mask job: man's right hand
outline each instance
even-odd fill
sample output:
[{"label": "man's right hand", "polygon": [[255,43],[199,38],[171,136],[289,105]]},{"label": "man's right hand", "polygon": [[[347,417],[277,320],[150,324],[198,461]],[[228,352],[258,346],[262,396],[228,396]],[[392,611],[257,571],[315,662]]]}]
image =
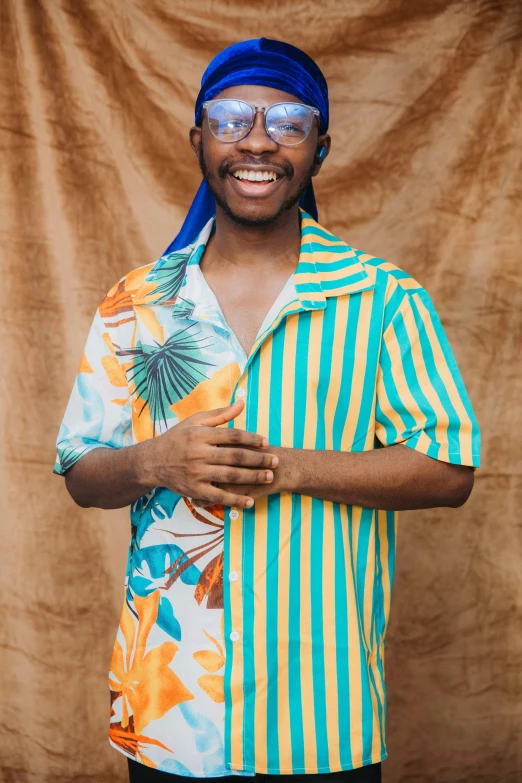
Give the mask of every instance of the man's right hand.
[{"label": "man's right hand", "polygon": [[[275,455],[267,452],[268,440],[261,435],[238,429],[219,426],[232,420],[243,411],[244,401],[238,401],[224,408],[194,414],[163,434],[147,442],[147,451],[143,450],[142,479],[146,485],[167,487],[177,494],[211,504],[219,504],[241,507],[250,507],[255,502],[250,496],[240,494],[240,484],[266,484],[273,480],[273,470],[277,467],[278,459]],[[239,485],[237,494],[214,486],[215,483]]]}]

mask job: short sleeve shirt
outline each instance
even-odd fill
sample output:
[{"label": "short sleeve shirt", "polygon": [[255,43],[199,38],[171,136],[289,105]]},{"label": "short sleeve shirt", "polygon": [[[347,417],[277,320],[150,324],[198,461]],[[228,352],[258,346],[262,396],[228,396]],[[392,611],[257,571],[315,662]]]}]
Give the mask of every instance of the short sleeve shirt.
[{"label": "short sleeve shirt", "polygon": [[[125,755],[161,770],[188,776],[319,773],[353,769],[386,758],[384,648],[394,574],[397,512],[335,503],[286,492],[264,498],[245,510],[219,506],[200,508],[165,487],[156,487],[131,505],[131,535],[122,612],[109,674],[111,702],[110,742]],[[215,221],[211,220],[192,244],[122,278],[104,298],[95,316],[58,438],[55,471],[61,475],[93,448],[119,449],[160,435],[193,414],[245,399],[244,412],[229,425],[265,434],[272,445],[292,448],[360,452],[402,444],[436,460],[474,467],[479,466],[479,431],[464,385],[439,318],[426,291],[406,273],[386,261],[353,248],[301,212],[301,255],[296,269],[266,317],[250,354],[246,357],[198,266]]]}]

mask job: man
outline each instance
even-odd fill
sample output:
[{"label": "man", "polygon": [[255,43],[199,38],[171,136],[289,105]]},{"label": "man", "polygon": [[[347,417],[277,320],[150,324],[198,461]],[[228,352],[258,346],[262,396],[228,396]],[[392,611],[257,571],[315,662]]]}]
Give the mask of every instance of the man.
[{"label": "man", "polygon": [[417,282],[392,264],[352,248],[316,223],[312,184],[329,150],[327,85],[317,65],[301,51],[281,42],[260,39],[233,45],[217,56],[204,73],[190,140],[205,178],[180,235],[158,262],[129,273],[108,293],[97,311],[58,439],[57,473],[65,474],[68,491],[79,505],[113,508],[131,505],[132,530],[124,604],[109,677],[111,698],[110,742],[128,757],[131,781],[164,780],[170,775],[205,777],[282,774],[346,777],[351,781],[379,781],[381,761],[386,757],[383,652],[393,576],[398,509],[462,505],[470,494],[479,451],[478,428],[453,356],[428,295]]}]

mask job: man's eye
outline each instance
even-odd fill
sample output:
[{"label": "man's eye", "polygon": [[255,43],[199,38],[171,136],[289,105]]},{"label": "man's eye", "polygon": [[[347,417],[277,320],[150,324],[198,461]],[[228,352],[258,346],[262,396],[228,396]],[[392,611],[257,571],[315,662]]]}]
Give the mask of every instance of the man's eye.
[{"label": "man's eye", "polygon": [[245,125],[244,121],[238,120],[230,120],[226,122],[226,127],[231,130],[235,130],[243,128]]},{"label": "man's eye", "polygon": [[273,129],[282,132],[288,133],[303,132],[300,128],[291,123],[278,123]]}]

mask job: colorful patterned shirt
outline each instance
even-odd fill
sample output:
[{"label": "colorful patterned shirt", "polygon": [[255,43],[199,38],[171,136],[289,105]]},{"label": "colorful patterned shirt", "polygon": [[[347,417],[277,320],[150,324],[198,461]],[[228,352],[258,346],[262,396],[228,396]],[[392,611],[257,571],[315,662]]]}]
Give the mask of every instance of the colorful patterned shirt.
[{"label": "colorful patterned shirt", "polygon": [[[384,645],[393,580],[398,513],[341,504],[285,492],[258,501],[248,510],[217,506],[200,509],[165,487],[158,487],[133,503],[124,603],[109,674],[111,701],[110,742],[127,756],[164,771],[190,776],[208,776],[331,772],[376,763],[386,757],[385,722]],[[443,329],[425,289],[395,265],[352,248],[302,213],[300,257],[296,270],[266,318],[248,358],[227,323],[198,265],[215,222],[211,220],[193,244],[125,276],[106,296],[96,313],[58,438],[56,472],[62,475],[89,450],[101,447],[118,449],[160,435],[192,414],[245,399],[244,413],[228,425],[265,434],[273,446],[358,452],[401,444],[437,460],[478,467],[479,433],[471,406]]]}]

